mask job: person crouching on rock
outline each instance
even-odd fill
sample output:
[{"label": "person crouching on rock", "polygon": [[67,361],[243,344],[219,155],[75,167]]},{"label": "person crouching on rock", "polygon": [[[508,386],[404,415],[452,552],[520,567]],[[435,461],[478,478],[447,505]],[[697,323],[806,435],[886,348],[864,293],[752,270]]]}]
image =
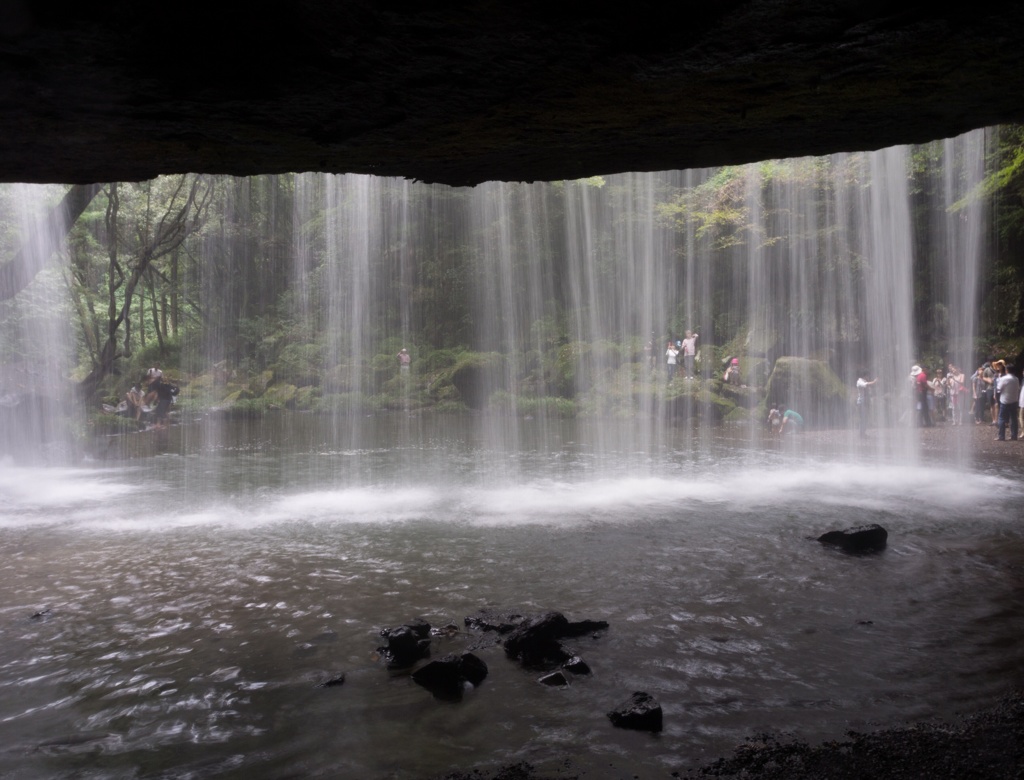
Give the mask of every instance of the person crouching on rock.
[{"label": "person crouching on rock", "polygon": [[145,378],[147,390],[145,402],[149,404],[156,400],[156,406],[154,410],[154,417],[155,421],[154,428],[159,429],[166,427],[169,409],[174,397],[178,394],[178,387],[164,381],[162,371],[157,368],[150,368],[146,373]]}]

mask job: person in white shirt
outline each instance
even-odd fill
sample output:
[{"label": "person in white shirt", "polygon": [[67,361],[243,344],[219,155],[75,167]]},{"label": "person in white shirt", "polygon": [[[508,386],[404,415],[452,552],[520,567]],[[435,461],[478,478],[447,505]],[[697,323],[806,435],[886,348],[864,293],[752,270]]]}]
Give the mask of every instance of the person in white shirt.
[{"label": "person in white shirt", "polygon": [[1018,422],[1019,398],[1021,390],[1020,382],[1013,372],[1013,367],[1004,365],[1001,374],[996,382],[996,392],[999,402],[999,422],[997,440],[1005,440],[1006,427],[1009,422],[1010,429],[1010,441],[1017,440],[1019,431]]},{"label": "person in white shirt", "polygon": [[675,375],[677,364],[677,357],[679,353],[674,343],[669,341],[667,345],[666,353],[668,380],[671,381]]}]

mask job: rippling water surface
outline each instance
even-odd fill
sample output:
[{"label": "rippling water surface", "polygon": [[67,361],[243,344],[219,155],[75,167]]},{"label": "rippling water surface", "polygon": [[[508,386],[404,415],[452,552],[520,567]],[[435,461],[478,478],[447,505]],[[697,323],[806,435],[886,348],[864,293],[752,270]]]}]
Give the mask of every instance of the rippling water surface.
[{"label": "rippling water surface", "polygon": [[[595,776],[664,776],[724,753],[755,731],[781,728],[811,739],[981,707],[1024,680],[1024,549],[1018,509],[1024,488],[1016,478],[953,466],[844,463],[787,452],[720,449],[698,458],[669,446],[658,456],[600,455],[565,438],[555,446],[495,453],[449,422],[431,433],[354,449],[313,440],[261,439],[251,429],[211,436],[181,427],[160,440],[149,434],[119,440],[107,457],[72,469],[0,465],[0,720],[4,773],[20,777],[426,777],[446,770],[522,760],[544,765],[566,755]],[[530,610],[559,609],[571,619],[607,619],[609,631],[572,642],[594,671],[565,689],[549,689],[494,648],[480,652],[491,673],[458,704],[438,701],[404,675],[389,674],[375,658],[379,629],[419,616],[443,626],[488,605]],[[881,555],[857,558],[836,553],[808,540],[827,530],[870,522],[888,527],[891,546]],[[665,731],[657,736],[613,729],[604,714],[636,690],[649,691],[665,708]],[[471,637],[434,638],[434,657],[462,648]],[[316,683],[343,671],[344,686],[320,689]]]}]

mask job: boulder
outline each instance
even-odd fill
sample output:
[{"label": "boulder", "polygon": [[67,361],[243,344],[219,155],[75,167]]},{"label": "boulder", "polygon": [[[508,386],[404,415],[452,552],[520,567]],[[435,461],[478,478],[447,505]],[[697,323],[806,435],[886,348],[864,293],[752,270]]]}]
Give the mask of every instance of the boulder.
[{"label": "boulder", "polygon": [[488,671],[485,663],[471,652],[458,655],[452,654],[431,662],[413,672],[412,677],[413,681],[431,691],[437,698],[449,700],[459,700],[467,683],[477,687],[487,675]]},{"label": "boulder", "polygon": [[635,692],[629,699],[607,714],[613,725],[620,728],[656,732],[660,732],[663,727],[663,717],[661,705],[651,696],[645,692]]},{"label": "boulder", "polygon": [[840,548],[844,552],[856,554],[868,553],[881,551],[886,547],[888,534],[885,528],[877,524],[871,524],[838,531],[830,531],[818,537],[817,541]]},{"label": "boulder", "polygon": [[454,367],[445,373],[451,384],[458,390],[461,399],[470,409],[484,409],[488,399],[495,390],[504,389],[502,366],[503,358],[497,353],[464,353]]},{"label": "boulder", "polygon": [[394,669],[410,667],[418,660],[429,655],[430,637],[430,625],[424,621],[415,621],[397,627],[381,630],[380,635],[387,640],[387,645],[378,648],[378,652],[385,662],[389,669]]},{"label": "boulder", "polygon": [[780,404],[799,413],[812,428],[840,427],[846,424],[849,404],[847,389],[825,361],[796,357],[780,357],[776,361],[767,385],[765,401],[767,405]]},{"label": "boulder", "polygon": [[571,657],[561,646],[558,640],[567,635],[569,623],[560,612],[548,612],[525,622],[509,634],[505,641],[505,651],[507,656],[521,662],[524,666],[536,667],[563,663]]},{"label": "boulder", "polygon": [[548,668],[560,665],[574,658],[573,654],[562,648],[560,639],[592,635],[609,627],[607,622],[594,620],[568,621],[562,613],[552,611],[540,614],[526,615],[516,611],[493,609],[485,609],[464,618],[467,627],[505,636],[504,643],[506,655],[528,667]]}]

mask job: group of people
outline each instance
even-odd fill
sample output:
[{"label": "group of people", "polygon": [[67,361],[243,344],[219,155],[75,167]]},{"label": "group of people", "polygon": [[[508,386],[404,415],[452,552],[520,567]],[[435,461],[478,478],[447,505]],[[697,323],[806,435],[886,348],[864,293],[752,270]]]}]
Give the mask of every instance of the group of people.
[{"label": "group of people", "polygon": [[165,380],[162,371],[158,368],[154,367],[147,370],[143,375],[138,385],[133,386],[126,394],[128,413],[135,421],[141,424],[143,413],[150,406],[154,422],[153,429],[162,429],[166,427],[171,404],[179,391],[178,387]]},{"label": "group of people", "polygon": [[699,335],[690,330],[686,330],[684,339],[674,341],[670,339],[667,343],[665,355],[667,370],[667,380],[671,381],[675,376],[680,362],[680,355],[685,378],[694,379],[694,372],[696,352],[696,343]]},{"label": "group of people", "polygon": [[974,399],[975,423],[983,425],[985,412],[989,411],[991,424],[999,426],[996,439],[1002,441],[1006,439],[1006,430],[1009,426],[1010,440],[1017,440],[1020,429],[1020,409],[1024,401],[1018,369],[1002,360],[993,360],[983,363],[971,377],[972,393]]},{"label": "group of people", "polygon": [[950,362],[945,370],[938,368],[930,379],[925,369],[915,364],[911,369],[909,380],[913,386],[915,406],[920,426],[931,427],[936,419],[940,421],[948,421],[954,425],[962,425],[967,407],[967,386],[964,371]]},{"label": "group of people", "polygon": [[787,408],[782,412],[783,406],[772,406],[768,415],[768,423],[773,434],[782,435],[788,432],[794,433],[800,430],[804,424],[804,420],[802,416],[793,410]]},{"label": "group of people", "polygon": [[989,424],[998,426],[997,440],[1005,440],[1008,427],[1011,440],[1017,440],[1021,426],[1020,409],[1024,403],[1018,371],[1003,360],[995,359],[982,363],[968,380],[960,368],[949,362],[946,370],[937,369],[931,379],[919,364],[912,367],[909,379],[913,386],[919,425],[930,428],[936,420],[947,421],[954,425],[963,425],[968,414],[973,413],[975,425]]}]

